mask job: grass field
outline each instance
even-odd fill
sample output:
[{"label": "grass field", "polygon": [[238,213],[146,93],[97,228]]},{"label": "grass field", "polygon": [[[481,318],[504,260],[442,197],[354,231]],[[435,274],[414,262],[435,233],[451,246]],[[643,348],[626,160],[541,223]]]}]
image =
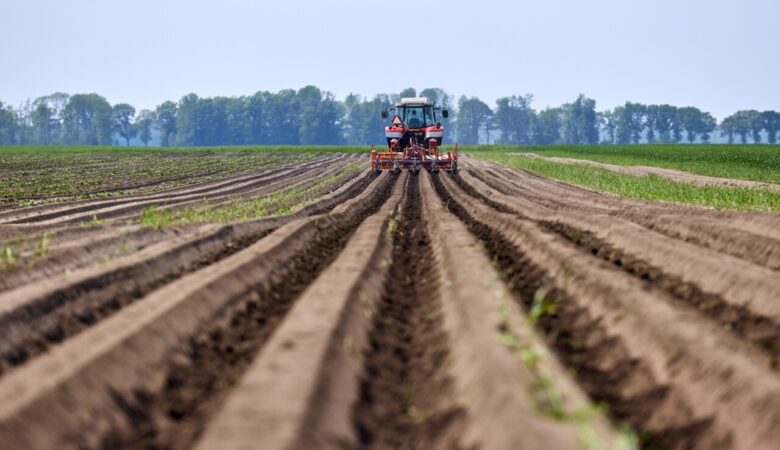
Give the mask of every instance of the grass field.
[{"label": "grass field", "polygon": [[709,186],[700,186],[677,182],[656,175],[640,176],[626,175],[603,169],[578,165],[552,162],[511,155],[506,151],[480,151],[473,154],[477,157],[492,160],[511,167],[528,170],[539,175],[597,190],[635,199],[663,201],[725,209],[764,211],[780,211],[780,192],[764,189],[756,189],[737,187]]},{"label": "grass field", "polygon": [[625,165],[651,166],[682,170],[698,174],[721,177],[780,183],[780,145],[651,145],[581,146],[484,146],[468,147],[467,151],[476,152],[486,151],[495,152],[531,152],[546,156],[550,156],[583,159],[612,164]]}]

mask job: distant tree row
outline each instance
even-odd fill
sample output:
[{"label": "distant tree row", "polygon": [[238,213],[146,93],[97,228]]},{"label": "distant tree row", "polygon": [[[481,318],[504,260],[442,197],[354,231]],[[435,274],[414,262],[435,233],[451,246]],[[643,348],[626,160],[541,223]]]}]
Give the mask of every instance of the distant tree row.
[{"label": "distant tree row", "polygon": [[718,124],[712,115],[690,106],[650,105],[628,102],[611,110],[597,111],[595,101],[582,94],[570,103],[537,111],[532,108],[533,96],[529,94],[498,98],[493,109],[477,97],[460,97],[457,101],[440,88],[428,88],[418,92],[411,87],[397,94],[379,94],[370,99],[351,93],[343,102],[314,86],[307,86],[299,90],[261,91],[249,96],[204,98],[190,93],[177,102],[166,101],[152,110],[137,110],[128,103],[111,104],[99,94],[75,94],[57,93],[26,102],[16,109],[0,102],[0,144],[23,144],[130,145],[131,141],[166,146],[259,145],[297,145],[380,144],[384,142],[384,130],[387,120],[380,117],[380,111],[389,108],[402,97],[423,96],[435,99],[437,104],[450,110],[450,119],[440,118],[451,131],[447,141],[465,144],[489,143],[522,144],[604,144],[709,142],[716,129],[731,142],[761,142],[764,135],[768,143],[775,143],[780,125],[780,113],[773,111],[738,111]]},{"label": "distant tree row", "polygon": [[729,143],[734,143],[734,136],[739,136],[741,144],[748,142],[748,134],[754,143],[760,143],[762,139],[761,131],[765,131],[767,135],[767,141],[772,144],[777,143],[777,135],[780,128],[780,113],[773,111],[768,111],[760,112],[753,110],[743,110],[725,118],[720,124],[720,128],[723,135],[728,137]]}]

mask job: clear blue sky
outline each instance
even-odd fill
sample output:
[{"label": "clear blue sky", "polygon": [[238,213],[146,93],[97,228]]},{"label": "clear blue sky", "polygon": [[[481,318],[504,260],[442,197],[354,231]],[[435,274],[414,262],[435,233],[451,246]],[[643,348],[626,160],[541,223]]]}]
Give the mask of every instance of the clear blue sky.
[{"label": "clear blue sky", "polygon": [[369,96],[381,92],[396,92],[405,87],[441,87],[453,94],[477,95],[491,104],[502,95],[534,93],[536,108],[568,102],[581,92],[597,100],[599,109],[610,108],[627,100],[697,106],[721,118],[738,109],[780,109],[780,0],[626,0],[451,1],[290,0],[267,1],[132,0],[4,0],[0,17],[0,99],[11,104],[57,91],[101,93],[112,103],[128,102],[142,109],[193,92],[206,96],[237,95],[315,84],[343,99],[350,91]]}]

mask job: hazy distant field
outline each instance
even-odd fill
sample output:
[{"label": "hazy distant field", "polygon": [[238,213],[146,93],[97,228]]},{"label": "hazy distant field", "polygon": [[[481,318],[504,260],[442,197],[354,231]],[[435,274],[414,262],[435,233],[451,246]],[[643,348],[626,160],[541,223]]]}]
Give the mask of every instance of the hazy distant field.
[{"label": "hazy distant field", "polygon": [[[0,199],[34,203],[54,197],[83,197],[113,195],[123,192],[156,190],[254,169],[307,160],[322,154],[368,154],[369,146],[248,146],[155,148],[133,147],[45,146],[0,146],[0,170],[4,175],[4,182],[0,188]],[[730,209],[757,210],[780,210],[780,193],[767,190],[716,186],[697,186],[673,181],[656,176],[635,176],[616,173],[601,169],[518,157],[511,154],[532,152],[545,156],[574,158],[627,166],[651,166],[681,170],[701,175],[780,183],[780,145],[654,145],[596,146],[494,146],[462,146],[460,152],[493,160],[512,167],[522,168],[544,176],[594,189],[632,198],[666,201]],[[444,146],[444,151],[450,151],[453,146]],[[150,180],[155,180],[154,186],[147,185]]]}]

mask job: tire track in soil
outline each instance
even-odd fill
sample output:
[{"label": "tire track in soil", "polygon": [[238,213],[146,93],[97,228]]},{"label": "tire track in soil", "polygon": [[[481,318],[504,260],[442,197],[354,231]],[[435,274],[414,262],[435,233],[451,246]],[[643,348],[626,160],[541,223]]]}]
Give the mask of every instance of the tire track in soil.
[{"label": "tire track in soil", "polygon": [[[654,412],[670,400],[668,387],[658,380],[649,379],[651,372],[645,361],[628,357],[628,351],[617,338],[609,336],[599,322],[591,319],[586,311],[566,299],[563,293],[551,286],[544,270],[534,264],[496,231],[471,217],[468,212],[447,190],[438,178],[434,178],[434,187],[446,207],[466,224],[471,232],[481,241],[508,287],[527,311],[531,310],[540,288],[546,292],[545,297],[558,299],[555,313],[543,314],[536,323],[548,338],[548,342],[562,362],[574,370],[577,380],[594,400],[609,405],[609,414],[617,420],[629,422],[640,433],[642,448],[694,448],[696,443],[703,440],[712,423],[708,419],[690,421],[682,404],[677,418],[669,421],[681,425],[659,429],[651,429],[648,423]],[[633,396],[627,396],[622,393],[632,391],[629,386],[639,380],[644,380],[651,388]]]},{"label": "tire track in soil", "polygon": [[780,362],[780,324],[767,317],[754,313],[744,306],[728,303],[719,295],[706,292],[698,286],[647,262],[608,243],[589,232],[560,222],[537,220],[524,216],[521,212],[490,199],[478,192],[459,176],[453,176],[455,183],[468,194],[499,212],[512,214],[538,224],[541,228],[561,236],[582,250],[611,263],[625,272],[641,280],[648,289],[661,290],[682,304],[692,307],[718,323],[737,336],[757,346],[769,355],[772,367],[777,369]]},{"label": "tire track in soil", "polygon": [[57,344],[106,318],[158,288],[176,279],[221,260],[251,245],[283,225],[301,217],[326,213],[345,201],[364,191],[375,178],[366,177],[340,195],[309,206],[293,215],[226,226],[214,233],[208,234],[163,254],[157,258],[99,276],[54,292],[33,304],[0,317],[0,376],[12,369],[47,351],[51,346]]},{"label": "tire track in soil", "polygon": [[135,391],[132,398],[115,396],[116,405],[126,416],[127,428],[113,430],[103,437],[100,448],[107,449],[183,449],[190,448],[202,432],[211,416],[216,412],[230,390],[249,366],[281,321],[296,299],[306,288],[338,255],[350,237],[364,219],[378,211],[392,193],[393,178],[372,201],[368,207],[344,221],[334,223],[326,217],[321,218],[320,233],[307,245],[308,249],[291,260],[277,266],[269,277],[270,282],[233,301],[215,317],[207,322],[190,340],[189,344],[171,357],[171,364],[164,370],[165,383],[162,392]]},{"label": "tire track in soil", "polygon": [[401,217],[393,234],[392,259],[380,301],[374,313],[360,386],[359,400],[353,411],[353,418],[360,449],[417,449],[454,448],[458,433],[456,429],[465,412],[457,408],[442,409],[440,405],[451,390],[451,382],[444,368],[448,355],[447,338],[442,325],[442,315],[437,283],[428,281],[439,279],[430,272],[436,270],[432,253],[431,241],[425,229],[420,200],[420,176],[411,176],[407,185],[407,196]]}]

